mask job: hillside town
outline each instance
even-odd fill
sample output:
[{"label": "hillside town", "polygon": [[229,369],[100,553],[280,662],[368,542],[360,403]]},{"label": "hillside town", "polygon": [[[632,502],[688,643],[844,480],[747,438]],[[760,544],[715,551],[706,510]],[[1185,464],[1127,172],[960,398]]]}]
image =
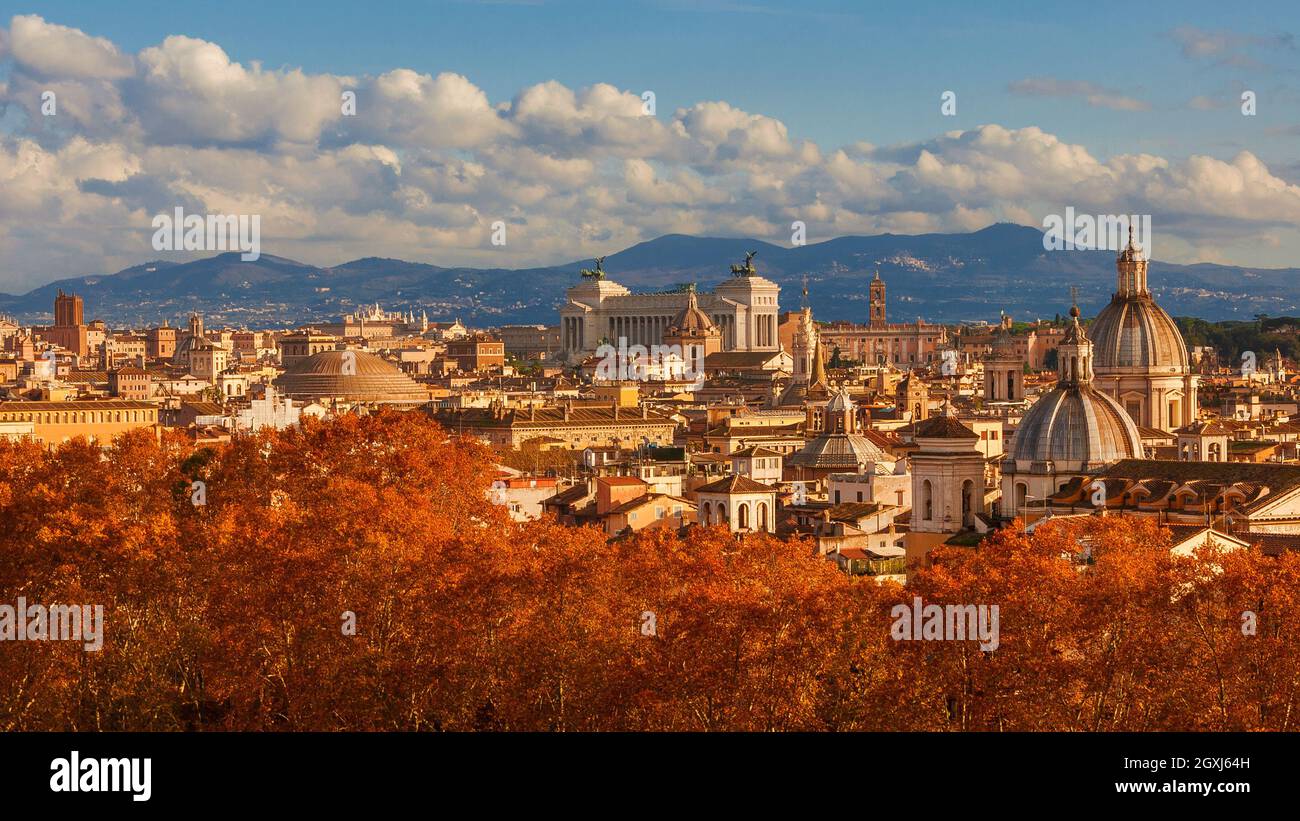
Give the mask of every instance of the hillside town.
[{"label": "hillside town", "polygon": [[1116,259],[1116,287],[1111,301],[1090,321],[1064,299],[1055,319],[1016,323],[1008,314],[961,325],[890,321],[886,281],[877,273],[862,282],[869,308],[864,322],[822,322],[806,307],[783,310],[780,286],[759,274],[751,254],[709,293],[690,285],[659,293],[632,293],[598,263],[568,290],[556,324],[471,328],[459,321],[431,321],[423,310],[362,306],[335,321],[292,328],[209,328],[197,313],[182,327],[115,328],[87,316],[81,296],[58,292],[48,326],[0,318],[0,437],[52,448],[79,437],[103,445],[129,430],[179,431],[199,447],[217,445],[243,433],[384,408],[422,415],[494,449],[498,474],[488,495],[519,521],[551,516],[564,525],[597,527],[612,541],[645,529],[719,525],[733,532],[805,538],[846,574],[902,579],[938,545],[971,546],[1015,518],[1031,530],[1046,520],[1101,516],[1152,518],[1173,531],[1176,551],[1208,543],[1274,553],[1300,547],[1300,381],[1277,351],[1246,352],[1239,363],[1226,352],[1190,347],[1147,287],[1147,258],[1132,237]]}]

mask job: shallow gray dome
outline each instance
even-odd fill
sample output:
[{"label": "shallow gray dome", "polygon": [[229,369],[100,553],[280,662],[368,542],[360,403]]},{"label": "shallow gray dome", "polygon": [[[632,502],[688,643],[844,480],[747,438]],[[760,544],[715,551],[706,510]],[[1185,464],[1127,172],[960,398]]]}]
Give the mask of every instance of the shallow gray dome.
[{"label": "shallow gray dome", "polygon": [[1094,372],[1105,376],[1110,370],[1136,368],[1165,373],[1186,373],[1189,368],[1189,359],[1185,343],[1173,319],[1147,294],[1116,295],[1097,316],[1087,333],[1094,345]]},{"label": "shallow gray dome", "polygon": [[1099,465],[1127,458],[1141,458],[1143,454],[1139,433],[1134,422],[1113,398],[1086,385],[1057,388],[1039,399],[1028,411],[1016,431],[1012,459],[1019,461],[1044,462],[1080,462],[1090,465]]},{"label": "shallow gray dome", "polygon": [[330,350],[320,352],[297,362],[273,382],[289,397],[301,399],[338,397],[353,401],[398,402],[428,401],[428,392],[399,369],[379,357],[367,352]]}]

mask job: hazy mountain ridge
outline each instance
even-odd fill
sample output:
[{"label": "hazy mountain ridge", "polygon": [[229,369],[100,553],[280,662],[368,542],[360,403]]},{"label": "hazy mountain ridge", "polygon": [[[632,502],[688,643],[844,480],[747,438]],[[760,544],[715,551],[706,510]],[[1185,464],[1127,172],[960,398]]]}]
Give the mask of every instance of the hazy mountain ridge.
[{"label": "hazy mountain ridge", "polygon": [[[1097,312],[1115,288],[1114,251],[1045,251],[1037,228],[1001,224],[968,234],[848,236],[790,249],[760,240],[665,235],[609,255],[603,265],[610,278],[636,291],[669,290],[692,280],[707,289],[729,276],[729,265],[741,261],[746,250],[756,250],[759,273],[783,285],[782,308],[797,309],[804,275],[808,277],[811,304],[818,319],[865,321],[867,283],[877,268],[887,283],[891,321],[990,319],[1002,309],[1020,319],[1052,316],[1069,308],[1069,286],[1077,286],[1084,315]],[[431,320],[459,318],[480,326],[517,322],[554,322],[566,288],[580,281],[578,269],[591,266],[590,260],[526,269],[448,267],[372,256],[324,269],[264,253],[256,262],[243,262],[235,252],[189,262],[148,262],[116,273],[63,279],[19,296],[0,295],[0,310],[27,322],[49,321],[54,294],[61,288],[85,297],[87,318],[101,318],[115,325],[145,325],[199,311],[218,324],[276,327],[335,317],[359,304],[379,302],[388,309],[427,311]],[[1153,261],[1149,283],[1168,312],[1214,320],[1295,313],[1300,302],[1300,269],[1258,269],[1204,263],[1185,266]]]}]

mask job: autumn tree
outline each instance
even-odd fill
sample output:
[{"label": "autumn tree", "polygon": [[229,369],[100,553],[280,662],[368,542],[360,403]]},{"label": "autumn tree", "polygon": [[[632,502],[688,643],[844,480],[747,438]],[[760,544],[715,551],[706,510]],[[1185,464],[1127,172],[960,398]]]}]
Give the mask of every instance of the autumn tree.
[{"label": "autumn tree", "polygon": [[[104,449],[77,440],[52,449],[0,442],[0,602],[102,604],[106,621],[101,651],[63,640],[0,644],[0,728],[11,730],[889,731],[1009,731],[1294,730],[1300,680],[1300,557],[1208,548],[1174,555],[1168,530],[1139,517],[1072,517],[1039,525],[1031,536],[1016,522],[972,547],[937,547],[904,585],[845,576],[806,541],[753,534],[737,537],[720,528],[650,529],[610,540],[601,529],[562,527],[553,520],[517,523],[489,499],[496,455],[417,414],[388,411],[303,422],[302,428],[235,435],[228,444],[198,448],[180,434],[131,433]],[[898,640],[896,608],[924,604],[998,606],[996,649],[977,639]]]}]

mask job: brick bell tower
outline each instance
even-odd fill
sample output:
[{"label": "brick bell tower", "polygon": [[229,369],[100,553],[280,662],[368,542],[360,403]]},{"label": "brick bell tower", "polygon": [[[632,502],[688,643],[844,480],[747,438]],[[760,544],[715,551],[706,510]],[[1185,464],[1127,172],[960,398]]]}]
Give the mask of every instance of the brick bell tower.
[{"label": "brick bell tower", "polygon": [[873,329],[883,329],[887,327],[886,316],[886,293],[884,281],[880,277],[878,269],[869,285],[869,327]]}]

